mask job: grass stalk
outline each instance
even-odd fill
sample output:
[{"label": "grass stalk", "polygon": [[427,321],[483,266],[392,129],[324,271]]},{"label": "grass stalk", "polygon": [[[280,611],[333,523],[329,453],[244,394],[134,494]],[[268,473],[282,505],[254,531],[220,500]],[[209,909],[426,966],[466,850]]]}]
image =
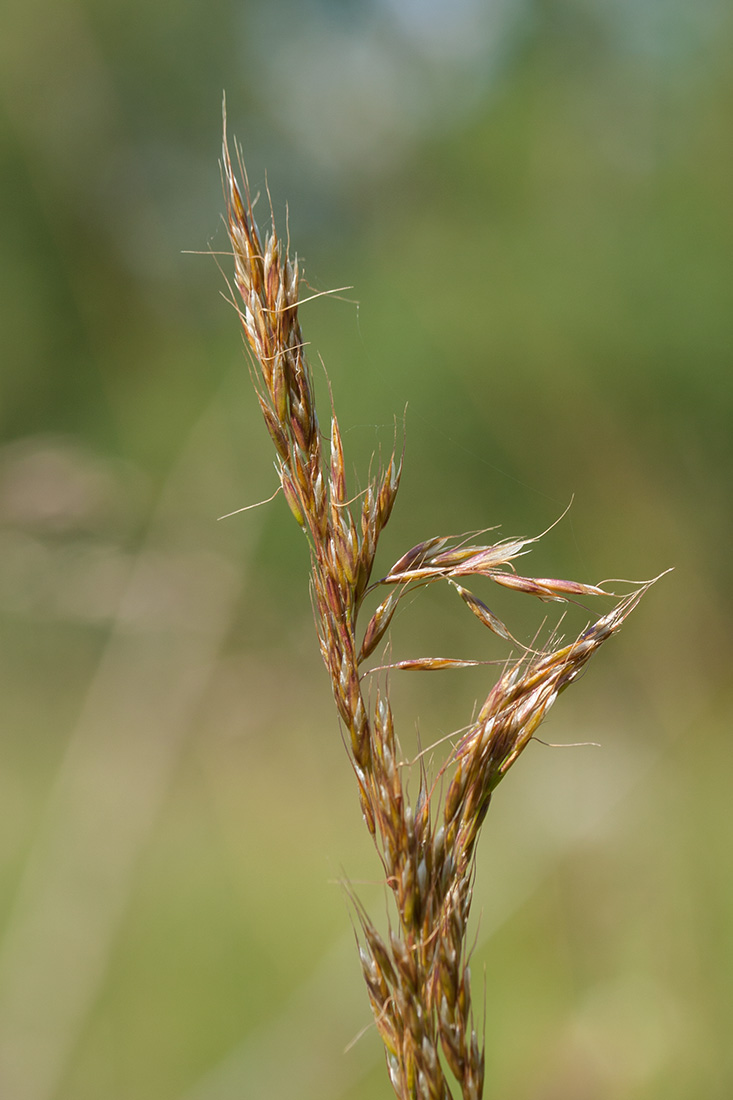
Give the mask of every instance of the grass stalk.
[{"label": "grass stalk", "polygon": [[[400,1100],[450,1100],[447,1066],[466,1100],[478,1100],[484,1094],[485,1058],[472,1007],[467,939],[475,866],[476,842],[496,787],[521,755],[559,694],[578,677],[593,654],[619,629],[653,581],[639,584],[621,596],[592,584],[520,575],[513,564],[537,539],[511,538],[488,544],[438,536],[412,546],[379,580],[372,581],[377,544],[392,512],[400,482],[403,458],[394,451],[386,465],[370,478],[358,505],[349,501],[341,432],[332,406],[327,447],[318,420],[313,382],[299,321],[300,270],[273,225],[263,237],[257,226],[241,157],[236,177],[225,134],[222,161],[228,232],[234,257],[234,301],[253,360],[252,376],[262,414],[274,447],[281,491],[309,542],[313,604],[320,646],[353,769],[363,817],[380,858],[395,914],[384,936],[355,901],[360,928],[359,956],[375,1023],[382,1040],[392,1086]],[[472,613],[492,632],[517,646],[505,624],[467,586],[476,576],[540,599],[560,602],[600,596],[615,596],[615,606],[566,645],[552,638],[540,652],[523,646],[521,656],[509,662],[436,775],[430,778],[421,757],[417,797],[410,799],[387,687],[383,682],[369,696],[363,684],[368,662],[385,638],[398,603],[407,591],[435,583],[449,584]],[[436,656],[399,662],[390,668],[434,671],[465,664]],[[360,622],[367,594],[382,591],[381,601],[362,627]]]}]

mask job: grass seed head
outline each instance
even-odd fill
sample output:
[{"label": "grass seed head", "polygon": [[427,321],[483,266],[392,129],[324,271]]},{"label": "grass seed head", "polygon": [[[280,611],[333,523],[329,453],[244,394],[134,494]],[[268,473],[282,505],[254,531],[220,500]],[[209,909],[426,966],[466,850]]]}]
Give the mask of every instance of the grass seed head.
[{"label": "grass seed head", "polygon": [[[450,1100],[451,1094],[440,1063],[439,1049],[459,1084],[463,1100],[481,1100],[485,1060],[473,1026],[466,940],[471,901],[476,841],[496,786],[522,754],[557,696],[574,681],[600,646],[618,631],[653,581],[635,586],[614,608],[587,626],[570,645],[550,644],[541,652],[521,645],[524,655],[506,667],[434,780],[429,783],[421,756],[419,793],[414,807],[408,796],[386,684],[370,700],[363,695],[360,668],[385,637],[400,599],[408,587],[450,582],[473,615],[502,640],[517,645],[504,622],[456,579],[482,575],[502,587],[549,601],[610,596],[603,587],[566,580],[519,576],[512,565],[538,538],[508,538],[486,547],[443,535],[425,539],[404,553],[375,586],[389,586],[357,642],[358,615],[368,594],[379,538],[391,515],[401,479],[402,461],[394,451],[382,474],[369,481],[356,515],[347,497],[343,440],[332,408],[329,456],[323,456],[314,389],[299,320],[300,271],[273,227],[263,238],[256,224],[242,161],[242,185],[236,179],[225,134],[222,158],[227,227],[232,248],[238,316],[253,359],[253,381],[265,424],[277,452],[276,466],[286,503],[310,541],[313,603],[319,642],[356,779],[363,817],[381,859],[397,913],[384,939],[355,901],[362,934],[361,965],[376,1026],[383,1042],[391,1083],[400,1100]],[[383,667],[401,671],[441,672],[478,665],[480,661],[430,656],[405,658]]]}]

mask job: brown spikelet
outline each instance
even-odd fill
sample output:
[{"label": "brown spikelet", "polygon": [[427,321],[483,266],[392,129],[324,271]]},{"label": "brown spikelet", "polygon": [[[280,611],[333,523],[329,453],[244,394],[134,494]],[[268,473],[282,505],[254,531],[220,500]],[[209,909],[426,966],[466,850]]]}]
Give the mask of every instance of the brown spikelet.
[{"label": "brown spikelet", "polygon": [[[402,461],[394,451],[384,470],[369,480],[359,506],[348,501],[342,436],[333,410],[328,455],[323,454],[313,384],[299,321],[300,272],[272,227],[263,239],[255,222],[245,175],[240,161],[241,186],[234,174],[225,133],[222,168],[240,322],[253,357],[253,379],[265,425],[274,444],[283,495],[310,543],[313,602],[320,647],[353,766],[363,817],[376,846],[395,908],[388,934],[382,936],[355,901],[362,937],[359,951],[365,984],[395,1094],[402,1100],[450,1100],[452,1093],[442,1066],[449,1066],[464,1100],[480,1100],[486,1067],[472,1008],[467,942],[476,840],[496,787],[519,757],[557,697],[578,675],[598,648],[621,627],[652,582],[638,585],[569,643],[538,652],[522,646],[523,655],[504,670],[432,782],[421,765],[419,792],[414,803],[409,800],[386,684],[381,680],[370,698],[364,694],[361,667],[385,637],[398,604],[406,589],[444,581],[451,585],[474,616],[504,641],[515,643],[505,624],[458,579],[483,576],[503,587],[550,601],[610,596],[602,587],[577,582],[517,575],[512,564],[537,539],[512,538],[485,545],[440,535],[416,543],[369,589],[379,538],[391,515],[401,477]],[[480,665],[482,661],[430,656],[406,658],[370,670],[433,671]],[[362,631],[356,622],[367,594],[381,585],[388,589]]]}]

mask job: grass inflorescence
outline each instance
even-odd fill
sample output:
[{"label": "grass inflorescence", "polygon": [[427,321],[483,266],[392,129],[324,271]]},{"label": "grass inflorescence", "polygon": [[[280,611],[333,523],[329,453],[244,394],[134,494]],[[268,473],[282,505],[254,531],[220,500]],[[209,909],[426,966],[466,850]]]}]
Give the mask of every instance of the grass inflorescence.
[{"label": "grass inflorescence", "polygon": [[[465,1100],[479,1100],[484,1091],[485,1059],[472,1008],[467,936],[477,839],[494,791],[530,741],[558,695],[577,678],[595,651],[617,632],[653,581],[637,584],[621,597],[597,585],[520,575],[513,564],[537,539],[509,538],[490,544],[438,536],[412,546],[378,581],[372,578],[379,537],[389,520],[400,483],[403,459],[395,450],[355,502],[349,500],[341,431],[332,406],[327,447],[318,419],[313,381],[298,317],[301,273],[273,225],[263,237],[254,219],[246,177],[240,158],[238,182],[224,134],[223,173],[239,317],[253,358],[253,381],[264,420],[275,448],[277,470],[283,494],[310,547],[312,596],[319,640],[355,776],[363,816],[378,853],[396,912],[385,935],[380,933],[362,907],[355,905],[362,931],[358,950],[375,1024],[383,1042],[392,1085],[400,1100],[449,1100],[448,1066]],[[521,645],[521,656],[509,661],[468,726],[458,733],[445,765],[431,778],[420,756],[418,794],[411,800],[385,680],[370,693],[364,687],[365,664],[386,638],[396,608],[407,591],[435,583],[448,584],[485,627],[514,646],[519,645],[493,611],[466,586],[477,576],[547,602],[614,595],[616,605],[566,645],[553,638],[540,650]],[[386,666],[398,670],[439,670],[472,663],[437,657],[420,657]],[[381,589],[383,597],[362,627],[360,620],[366,595]]]}]

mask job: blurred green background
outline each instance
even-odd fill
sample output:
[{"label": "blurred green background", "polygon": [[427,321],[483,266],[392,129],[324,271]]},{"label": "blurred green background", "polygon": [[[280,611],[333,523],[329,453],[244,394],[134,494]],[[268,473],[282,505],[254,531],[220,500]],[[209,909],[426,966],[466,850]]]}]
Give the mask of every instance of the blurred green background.
[{"label": "blurred green background", "polygon": [[[221,90],[255,190],[269,186],[278,223],[288,228],[313,290],[352,286],[301,311],[315,365],[322,354],[334,392],[354,487],[406,408],[406,474],[380,559],[385,568],[418,539],[501,523],[503,534],[539,534],[575,499],[569,515],[534,549],[527,568],[539,576],[647,578],[674,566],[551,714],[542,734],[550,742],[599,741],[603,748],[531,748],[496,796],[478,854],[473,975],[479,1017],[485,988],[488,1096],[511,1100],[728,1100],[733,1093],[733,854],[730,620],[733,174],[730,6],[714,0],[364,0],[358,2],[7,0],[0,46],[2,445],[0,452],[0,896],[0,1095],[9,1100],[371,1100],[391,1094],[361,981],[341,878],[346,873],[379,920],[385,907],[312,629],[305,543],[281,499],[217,524],[217,516],[271,495],[276,479],[223,280],[207,250],[225,250],[219,168]],[[448,592],[416,600],[394,627],[395,654],[499,657],[504,651]],[[483,669],[394,682],[399,721],[408,742],[417,722],[425,744],[463,724],[487,687]],[[526,641],[548,612],[513,592],[491,604]],[[586,621],[575,608],[567,631]]]}]

